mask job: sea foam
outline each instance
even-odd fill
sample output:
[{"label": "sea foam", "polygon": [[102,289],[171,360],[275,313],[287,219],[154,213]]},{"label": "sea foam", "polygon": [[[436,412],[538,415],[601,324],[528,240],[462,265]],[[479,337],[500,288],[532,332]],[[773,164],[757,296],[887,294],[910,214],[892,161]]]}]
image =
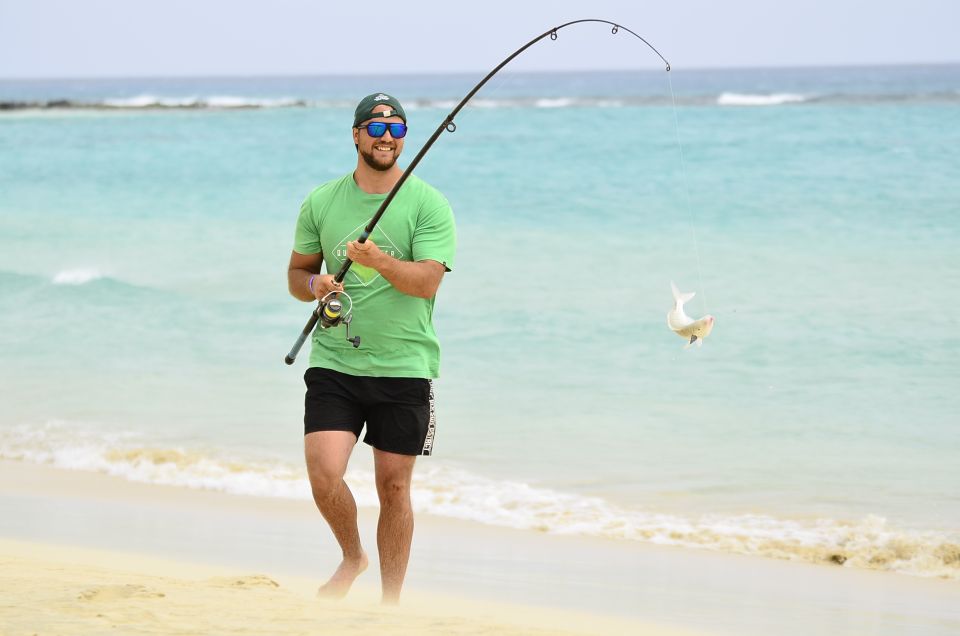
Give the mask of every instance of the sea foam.
[{"label": "sea foam", "polygon": [[577,102],[572,98],[562,97],[560,98],[543,98],[535,100],[534,106],[538,108],[563,108],[573,106]]},{"label": "sea foam", "polygon": [[753,94],[747,94],[724,92],[717,99],[717,104],[723,106],[772,106],[796,103],[801,103],[810,99],[804,95],[789,93]]},{"label": "sea foam", "polygon": [[[495,479],[434,460],[415,472],[412,499],[417,512],[537,532],[582,535],[879,570],[960,580],[960,538],[944,532],[897,528],[878,515],[852,521],[825,519],[800,521],[763,515],[682,515],[619,505],[598,497],[566,493],[513,480]],[[159,447],[144,442],[137,433],[99,434],[75,424],[51,422],[46,425],[0,430],[0,458],[103,473],[132,481],[225,492],[233,494],[309,500],[311,491],[300,462],[265,458],[224,456],[215,452],[178,447]],[[378,503],[373,472],[353,469],[345,476],[360,506],[375,507]]]},{"label": "sea foam", "polygon": [[103,277],[102,273],[96,269],[88,268],[80,268],[60,271],[53,277],[52,282],[58,285],[80,285],[85,284]]}]

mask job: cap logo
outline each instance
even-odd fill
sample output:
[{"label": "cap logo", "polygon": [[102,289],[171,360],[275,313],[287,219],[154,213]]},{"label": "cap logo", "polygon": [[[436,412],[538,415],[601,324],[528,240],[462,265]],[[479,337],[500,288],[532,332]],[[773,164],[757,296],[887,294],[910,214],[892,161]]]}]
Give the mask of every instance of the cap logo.
[{"label": "cap logo", "polygon": [[380,101],[388,100],[392,99],[388,96],[384,94],[380,94],[375,97],[374,96],[374,101]]}]

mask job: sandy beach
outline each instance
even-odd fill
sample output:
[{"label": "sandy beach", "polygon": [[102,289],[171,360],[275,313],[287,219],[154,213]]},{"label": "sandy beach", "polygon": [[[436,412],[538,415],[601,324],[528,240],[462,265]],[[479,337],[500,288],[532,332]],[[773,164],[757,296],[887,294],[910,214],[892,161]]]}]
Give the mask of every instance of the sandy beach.
[{"label": "sandy beach", "polygon": [[[960,628],[960,586],[955,582],[621,542],[523,532],[420,515],[408,580],[401,608],[380,608],[375,566],[362,575],[346,601],[317,601],[314,591],[337,564],[337,551],[319,515],[305,502],[250,497],[134,483],[95,473],[62,470],[22,462],[0,461],[0,499],[4,513],[0,526],[0,556],[4,565],[0,579],[0,629],[4,634],[179,633],[524,634],[903,634],[949,634]],[[361,509],[361,526],[367,549],[372,552],[376,510]]]},{"label": "sandy beach", "polygon": [[596,633],[679,634],[692,633],[593,616],[496,603],[483,603],[460,598],[412,593],[401,608],[380,608],[374,587],[361,584],[346,601],[322,601],[314,598],[316,580],[287,576],[273,578],[264,574],[239,574],[240,570],[164,560],[131,553],[57,546],[0,540],[0,556],[4,565],[0,579],[0,592],[5,600],[0,610],[0,623],[4,634],[92,634],[96,633],[177,634],[592,634]]}]

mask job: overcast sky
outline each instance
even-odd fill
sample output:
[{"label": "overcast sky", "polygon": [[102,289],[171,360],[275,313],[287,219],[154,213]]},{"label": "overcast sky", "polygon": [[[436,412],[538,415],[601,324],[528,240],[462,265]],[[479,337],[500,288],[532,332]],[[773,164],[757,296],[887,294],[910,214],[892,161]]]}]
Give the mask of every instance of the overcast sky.
[{"label": "overcast sky", "polygon": [[[58,77],[319,74],[486,71],[527,40],[567,20],[592,17],[617,21],[646,37],[676,68],[886,64],[900,63],[960,62],[960,0],[701,0],[648,2],[619,0],[564,1],[482,0],[475,2],[429,2],[418,0],[394,2],[299,0],[0,0],[0,77]],[[596,24],[561,30],[559,42],[544,42],[518,60],[514,70],[533,70],[654,68],[660,63],[650,54]]]}]

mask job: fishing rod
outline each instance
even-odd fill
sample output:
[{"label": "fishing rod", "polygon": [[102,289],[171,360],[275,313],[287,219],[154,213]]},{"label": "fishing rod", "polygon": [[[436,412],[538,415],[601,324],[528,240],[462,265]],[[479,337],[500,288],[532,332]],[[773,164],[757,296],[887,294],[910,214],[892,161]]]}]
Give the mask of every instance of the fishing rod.
[{"label": "fishing rod", "polygon": [[[360,243],[365,243],[399,190],[427,152],[444,131],[452,133],[456,131],[455,117],[466,104],[488,81],[510,62],[536,43],[547,37],[554,41],[558,39],[558,31],[569,26],[584,23],[599,23],[611,25],[611,34],[615,35],[621,30],[627,32],[643,42],[665,63],[667,72],[671,71],[671,65],[656,48],[640,35],[630,29],[611,21],[599,19],[581,19],[565,23],[550,29],[526,43],[505,59],[485,76],[455,107],[441,123],[414,158],[395,184],[357,240]],[[285,359],[287,366],[292,364],[306,340],[313,331],[319,321],[321,328],[335,327],[342,324],[346,327],[346,339],[357,349],[360,345],[360,337],[349,338],[349,327],[353,312],[352,298],[346,314],[338,295],[348,296],[343,292],[331,292],[322,298]],[[334,283],[342,283],[353,261],[347,257],[334,279]]]}]

